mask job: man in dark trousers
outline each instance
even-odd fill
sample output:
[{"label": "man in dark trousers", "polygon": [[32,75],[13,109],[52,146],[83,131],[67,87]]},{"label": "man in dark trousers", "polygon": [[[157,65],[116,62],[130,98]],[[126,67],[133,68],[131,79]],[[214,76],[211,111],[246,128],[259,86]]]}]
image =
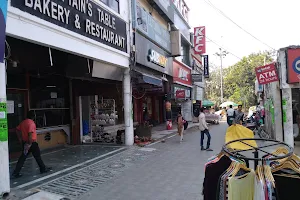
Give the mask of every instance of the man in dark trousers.
[{"label": "man in dark trousers", "polygon": [[33,111],[29,111],[27,114],[27,119],[23,120],[17,128],[16,127],[18,137],[21,142],[22,140],[22,148],[23,150],[19,158],[18,162],[14,171],[12,175],[15,178],[21,177],[20,171],[22,168],[27,157],[29,153],[33,153],[32,154],[40,168],[40,173],[45,173],[50,171],[51,169],[50,167],[46,167],[44,163],[41,158],[40,148],[39,147],[37,141],[36,125],[34,121],[32,120],[36,117]]},{"label": "man in dark trousers", "polygon": [[[209,132],[209,129],[207,125],[203,107],[200,108],[199,123],[199,129],[201,134],[200,137],[200,142],[201,150],[212,151],[214,151],[210,148],[211,136]],[[205,149],[203,145],[204,139],[204,133],[207,137],[207,145]]]}]

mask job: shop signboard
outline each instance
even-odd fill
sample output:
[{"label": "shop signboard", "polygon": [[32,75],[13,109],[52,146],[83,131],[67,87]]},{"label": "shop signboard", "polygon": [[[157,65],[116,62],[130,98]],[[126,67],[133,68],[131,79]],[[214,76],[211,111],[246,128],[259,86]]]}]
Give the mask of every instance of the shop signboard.
[{"label": "shop signboard", "polygon": [[185,92],[185,90],[177,90],[176,93],[176,97],[177,99],[184,98],[186,97]]},{"label": "shop signboard", "polygon": [[276,70],[275,63],[272,63],[267,65],[255,68],[256,76],[259,84],[264,85],[262,84],[267,84],[273,82],[278,81],[278,76]]},{"label": "shop signboard", "polygon": [[202,76],[203,78],[203,74],[199,73],[201,74],[192,74],[192,78],[193,82],[202,82],[203,80]]},{"label": "shop signboard", "polygon": [[167,67],[168,62],[168,58],[165,56],[164,56],[161,54],[152,49],[149,49],[148,61],[158,65],[162,67]]},{"label": "shop signboard", "polygon": [[287,82],[291,84],[292,83],[299,83],[300,81],[300,80],[298,77],[298,76],[300,73],[300,49],[298,48],[296,49],[288,49],[287,54],[287,63],[288,65],[287,70],[288,80]]},{"label": "shop signboard", "polygon": [[193,61],[192,66],[193,70],[200,72],[203,70],[203,66],[201,61],[193,55],[192,56],[192,61],[193,59],[192,63]]},{"label": "shop signboard", "polygon": [[77,33],[84,36],[101,43],[124,52],[127,52],[127,26],[125,21],[93,1],[78,1],[50,0],[46,1],[34,0],[11,0],[11,6],[19,9],[24,12],[28,13],[42,19],[61,27]]},{"label": "shop signboard", "polygon": [[184,99],[188,98],[191,98],[191,89],[187,87],[181,86],[176,84],[175,86],[174,84],[174,90],[175,98],[177,99],[186,98]]},{"label": "shop signboard", "polygon": [[135,5],[136,4],[133,8],[134,13],[133,16],[134,21],[133,26],[150,40],[160,47],[164,49],[169,52],[171,52],[171,39],[169,31],[156,21],[151,14],[146,11],[139,3],[139,2],[134,1]]},{"label": "shop signboard", "polygon": [[201,26],[199,27],[195,27],[194,30],[194,50],[195,54],[202,54],[206,53],[206,37],[205,26]]},{"label": "shop signboard", "polygon": [[136,60],[137,64],[139,64],[143,65],[152,69],[171,76],[173,75],[172,63],[173,63],[169,53],[168,53],[144,37],[140,34],[136,32],[135,34],[136,44]]},{"label": "shop signboard", "polygon": [[191,87],[192,85],[191,69],[186,66],[182,63],[176,60],[174,60],[173,63],[173,77],[174,83],[180,84],[186,86]]},{"label": "shop signboard", "polygon": [[205,78],[209,78],[209,59],[208,55],[204,55],[203,57],[204,63],[203,61],[204,65],[204,76]]}]

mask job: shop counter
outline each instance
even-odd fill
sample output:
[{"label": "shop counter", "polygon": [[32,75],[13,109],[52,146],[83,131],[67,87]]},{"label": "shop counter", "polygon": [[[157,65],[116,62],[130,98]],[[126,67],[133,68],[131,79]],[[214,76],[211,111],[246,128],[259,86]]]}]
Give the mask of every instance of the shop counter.
[{"label": "shop counter", "polygon": [[41,149],[47,149],[65,145],[69,143],[70,133],[70,129],[69,125],[65,125],[61,126],[49,127],[41,128],[37,129],[37,140]]}]

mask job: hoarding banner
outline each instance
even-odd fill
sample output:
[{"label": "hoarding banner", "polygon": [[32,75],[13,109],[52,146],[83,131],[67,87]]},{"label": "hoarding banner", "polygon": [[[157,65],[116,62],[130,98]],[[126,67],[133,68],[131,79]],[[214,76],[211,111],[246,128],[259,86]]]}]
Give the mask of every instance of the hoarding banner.
[{"label": "hoarding banner", "polygon": [[204,63],[203,61],[204,65],[204,76],[205,78],[209,78],[209,60],[208,55],[204,55]]},{"label": "hoarding banner", "polygon": [[[127,23],[117,15],[109,11],[104,7],[99,5],[96,1],[87,1],[47,0],[42,1],[40,0],[11,0],[11,6],[29,14],[66,29],[86,37],[103,44],[127,53]],[[1,0],[1,2],[5,2],[8,0]]]},{"label": "hoarding banner", "polygon": [[195,54],[202,54],[206,53],[206,37],[205,26],[202,26],[194,28],[194,50]]},{"label": "hoarding banner", "polygon": [[272,63],[264,66],[258,67],[255,70],[257,78],[259,84],[264,85],[262,84],[267,84],[273,82],[278,81],[278,76],[276,70],[275,63]]},{"label": "hoarding banner", "polygon": [[299,80],[298,75],[300,75],[300,49],[288,49],[287,54],[288,67],[287,68],[288,79],[287,82],[290,83],[298,83],[300,82],[300,78]]},{"label": "hoarding banner", "polygon": [[175,60],[174,62],[173,60],[173,77],[174,83],[180,84],[189,87],[193,86],[192,85],[191,69],[187,67],[183,64]]}]

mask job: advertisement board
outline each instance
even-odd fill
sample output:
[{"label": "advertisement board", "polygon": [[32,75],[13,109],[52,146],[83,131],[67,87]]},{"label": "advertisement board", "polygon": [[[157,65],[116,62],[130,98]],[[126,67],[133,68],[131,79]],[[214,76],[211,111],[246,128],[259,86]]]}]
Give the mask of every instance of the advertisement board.
[{"label": "advertisement board", "polygon": [[300,49],[288,49],[287,54],[287,65],[288,63],[287,72],[288,77],[287,82],[290,83],[299,83],[300,81],[299,77],[300,73]]},{"label": "advertisement board", "polygon": [[191,69],[187,67],[183,64],[178,61],[174,60],[173,63],[173,77],[174,83],[175,83],[190,87],[192,86],[192,82]]},{"label": "advertisement board", "polygon": [[205,26],[201,26],[199,27],[195,27],[194,30],[194,53],[197,54],[202,54],[206,53],[206,37]]},{"label": "advertisement board", "polygon": [[204,62],[204,76],[205,78],[209,78],[209,56],[208,55],[204,55],[204,59],[203,57],[204,61],[203,64]]},{"label": "advertisement board", "polygon": [[255,68],[256,76],[259,84],[264,85],[262,84],[267,84],[273,82],[278,81],[278,77],[275,65],[275,63],[273,63]]},{"label": "advertisement board", "polygon": [[[101,43],[124,52],[127,52],[127,26],[125,21],[119,17],[93,1],[88,1],[84,4],[78,4],[77,1],[68,1],[56,0],[46,1],[40,2],[42,1],[16,0],[11,0],[11,6],[29,14],[33,15],[39,18],[56,25]],[[1,0],[2,2],[7,0]]]}]

